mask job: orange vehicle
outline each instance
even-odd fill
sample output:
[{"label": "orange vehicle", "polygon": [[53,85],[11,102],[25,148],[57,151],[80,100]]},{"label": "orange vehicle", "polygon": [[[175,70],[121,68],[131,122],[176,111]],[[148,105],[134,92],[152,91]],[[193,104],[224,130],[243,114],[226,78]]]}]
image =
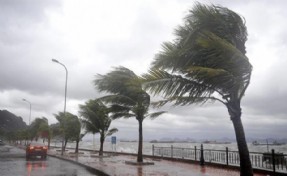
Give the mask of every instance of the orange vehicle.
[{"label": "orange vehicle", "polygon": [[30,158],[39,156],[43,159],[46,159],[47,155],[47,148],[48,150],[47,146],[41,145],[37,145],[39,144],[35,145],[29,144],[26,148],[26,159],[30,159]]}]

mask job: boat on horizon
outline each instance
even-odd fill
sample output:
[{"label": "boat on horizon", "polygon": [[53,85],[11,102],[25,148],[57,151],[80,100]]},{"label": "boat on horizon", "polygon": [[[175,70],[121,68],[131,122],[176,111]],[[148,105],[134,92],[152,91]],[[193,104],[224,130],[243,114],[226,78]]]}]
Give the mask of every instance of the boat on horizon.
[{"label": "boat on horizon", "polygon": [[228,141],[223,142],[215,141],[217,140],[211,141],[207,140],[202,142],[204,144],[230,144],[233,142],[226,142]]},{"label": "boat on horizon", "polygon": [[285,145],[286,143],[275,141],[271,142],[273,143],[268,143],[268,141],[265,143],[260,143],[257,141],[253,141],[252,144],[255,145]]},{"label": "boat on horizon", "polygon": [[182,140],[177,141],[173,140],[167,141],[162,140],[164,141],[158,140],[151,140],[150,143],[197,143],[194,141],[190,141],[184,140],[180,141]]}]

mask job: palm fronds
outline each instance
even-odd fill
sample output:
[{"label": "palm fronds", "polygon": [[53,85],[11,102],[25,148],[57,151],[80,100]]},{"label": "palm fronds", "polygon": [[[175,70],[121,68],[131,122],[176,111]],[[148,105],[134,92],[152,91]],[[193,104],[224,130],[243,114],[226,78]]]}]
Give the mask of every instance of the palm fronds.
[{"label": "palm fronds", "polygon": [[[225,101],[231,96],[241,99],[245,92],[249,84],[252,70],[252,66],[245,54],[245,43],[247,39],[247,34],[244,20],[234,12],[226,8],[212,5],[208,6],[196,3],[184,20],[184,25],[178,27],[175,32],[176,38],[173,42],[164,42],[162,49],[155,57],[151,68],[148,73],[143,75],[144,85],[145,89],[155,94],[162,93],[167,100],[177,102],[175,105],[181,105],[180,101],[174,101],[181,99],[178,97],[183,97],[187,98],[196,103],[201,100],[204,103],[208,97],[213,100],[213,93],[217,93],[223,97],[215,100]],[[162,105],[168,101],[164,100],[157,104]]]},{"label": "palm fronds", "polygon": [[156,112],[148,114],[147,117],[150,117],[151,120],[152,118],[152,120],[167,112],[168,111],[158,111],[160,112]]}]

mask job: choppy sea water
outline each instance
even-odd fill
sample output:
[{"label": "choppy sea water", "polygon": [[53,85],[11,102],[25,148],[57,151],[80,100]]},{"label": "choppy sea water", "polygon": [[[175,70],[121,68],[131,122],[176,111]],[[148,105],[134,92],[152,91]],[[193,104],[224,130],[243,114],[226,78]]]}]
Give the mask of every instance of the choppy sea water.
[{"label": "choppy sea water", "polygon": [[[104,144],[104,151],[113,151],[131,153],[137,153],[138,146],[138,142],[125,142],[117,141],[117,143],[112,145],[110,141],[106,141]],[[157,147],[172,147],[170,146],[181,148],[190,148],[195,149],[195,145],[199,150],[201,143],[157,143],[143,142],[143,154],[151,155],[152,153],[152,147],[153,145]],[[287,154],[287,145],[270,145],[267,149],[267,145],[253,145],[252,143],[248,143],[248,147],[250,152],[258,152],[262,153],[267,151],[273,149],[277,152]],[[204,149],[223,150],[225,150],[227,146],[229,151],[238,151],[237,144],[235,143],[232,143],[228,144],[203,144]],[[100,146],[100,145],[99,141],[91,142],[93,141],[81,141],[79,145],[81,147],[79,148],[92,149],[99,150]],[[71,147],[73,148],[75,147],[75,143],[69,143],[68,142],[67,147]],[[60,143],[52,143],[52,145],[62,146],[61,145]]]}]

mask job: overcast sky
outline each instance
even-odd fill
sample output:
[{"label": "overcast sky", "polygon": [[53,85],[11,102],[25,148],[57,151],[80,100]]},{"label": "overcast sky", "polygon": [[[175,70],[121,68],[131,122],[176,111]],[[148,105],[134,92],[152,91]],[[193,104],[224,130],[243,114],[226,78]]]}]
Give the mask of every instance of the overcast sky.
[{"label": "overcast sky", "polygon": [[[28,125],[29,117],[29,103],[22,101],[23,97],[32,103],[32,120],[36,117],[47,117],[50,124],[57,122],[53,114],[63,110],[64,104],[65,71],[62,66],[51,61],[54,58],[65,64],[69,72],[67,102],[67,111],[78,115],[78,105],[83,104],[89,99],[93,99],[100,96],[92,84],[96,74],[105,74],[116,66],[123,66],[129,68],[139,75],[146,72],[155,54],[161,50],[161,44],[165,41],[171,41],[174,37],[173,33],[175,28],[181,24],[189,9],[193,6],[195,1],[189,0],[96,0],[0,0],[0,110],[7,110],[21,117]],[[253,67],[251,83],[242,102],[242,118],[247,138],[255,137],[264,139],[269,137],[286,138],[287,130],[287,108],[286,104],[287,94],[287,47],[287,1],[281,0],[240,0],[236,1],[222,0],[199,1],[208,4],[220,4],[242,15],[245,19],[249,36],[246,44],[247,54]],[[235,138],[234,131],[226,107],[219,103],[208,103],[203,106],[166,107],[169,112],[154,120],[144,120],[144,139],[158,139],[166,137],[175,138],[197,138],[207,139],[228,137]],[[133,118],[128,120],[124,119],[117,120],[112,122],[112,127],[117,127],[120,131],[116,134],[119,138],[138,139],[138,125],[136,120]]]}]

